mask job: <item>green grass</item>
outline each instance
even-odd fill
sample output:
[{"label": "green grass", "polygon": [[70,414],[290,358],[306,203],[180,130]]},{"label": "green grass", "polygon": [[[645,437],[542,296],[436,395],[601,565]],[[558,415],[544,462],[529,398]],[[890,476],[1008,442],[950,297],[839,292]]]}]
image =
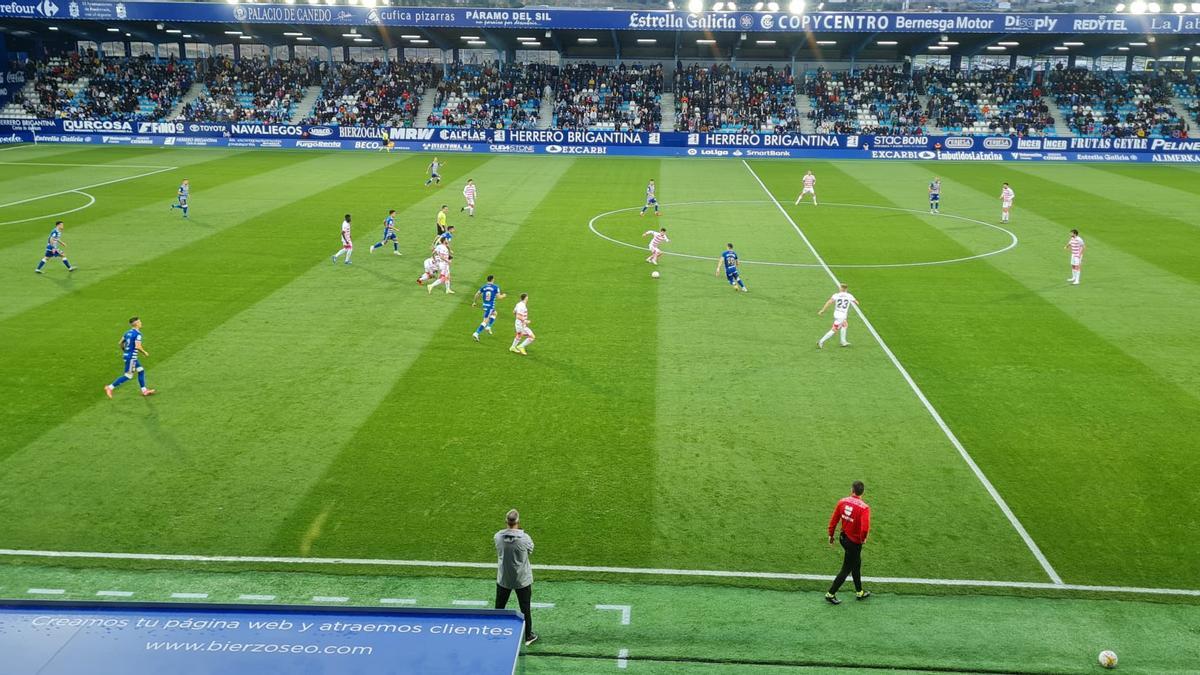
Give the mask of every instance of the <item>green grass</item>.
[{"label": "green grass", "polygon": [[[745,164],[728,161],[453,156],[440,188],[421,187],[424,156],[38,147],[4,152],[0,166],[0,204],[172,167],[169,171],[86,189],[96,204],[64,217],[74,276],[52,261],[43,277],[31,274],[55,214],[88,203],[76,192],[1,208],[0,287],[0,430],[0,544],[13,549],[486,561],[499,516],[512,505],[523,509],[541,564],[831,574],[838,562],[822,541],[829,511],[854,478],[866,481],[875,523],[865,565],[869,576],[1047,582],[1048,575],[859,319],[851,317],[851,349],[813,348],[830,319],[816,315],[833,282]],[[1193,337],[1200,312],[1197,170],[1177,167],[763,161],[750,166],[859,300],[873,324],[1067,584],[1200,589],[1194,533],[1200,528],[1200,498],[1186,480],[1200,469],[1193,441],[1200,429],[1200,363]],[[667,226],[671,252],[712,257],[731,240],[747,264],[748,295],[734,294],[714,275],[715,261],[668,256],[653,281],[642,253],[595,236],[587,224],[599,214],[638,206],[652,176],[666,205],[661,219],[621,210],[593,221],[604,236],[640,246],[644,229]],[[457,227],[454,295],[427,294],[414,283],[443,202]],[[143,317],[151,400],[127,385],[109,402],[101,390],[121,370],[114,346],[132,314]],[[967,649],[940,657],[896,660],[881,646],[862,661],[891,666],[1039,667],[1018,650],[1005,662]],[[469,296],[490,272],[508,293],[493,336],[469,340],[479,315]],[[943,266],[857,267],[968,258],[1008,246],[1009,235],[975,221],[996,224],[1001,181],[1018,192],[1011,229],[1021,243],[1003,254]],[[508,353],[511,304],[526,291],[538,339],[526,359]],[[816,589],[822,583],[724,577],[727,605],[766,589]],[[1066,286],[1065,232],[1076,226],[1089,242],[1082,286]],[[389,207],[398,209],[403,257],[367,252]],[[355,214],[355,265],[330,265],[345,212]],[[790,204],[808,167],[817,174],[822,206]],[[943,176],[945,216],[925,214],[925,186],[935,171]],[[467,177],[480,184],[480,214],[472,220],[456,212]],[[183,177],[193,182],[192,219],[166,208]],[[777,638],[721,648],[766,663]],[[134,562],[73,560],[82,575],[136,568]],[[621,575],[561,571],[553,579],[610,583]],[[710,654],[699,637],[671,645],[670,656]],[[986,613],[993,599],[971,594],[953,599]],[[783,611],[764,612],[763,632],[778,631]],[[0,567],[0,594],[23,565]]]}]

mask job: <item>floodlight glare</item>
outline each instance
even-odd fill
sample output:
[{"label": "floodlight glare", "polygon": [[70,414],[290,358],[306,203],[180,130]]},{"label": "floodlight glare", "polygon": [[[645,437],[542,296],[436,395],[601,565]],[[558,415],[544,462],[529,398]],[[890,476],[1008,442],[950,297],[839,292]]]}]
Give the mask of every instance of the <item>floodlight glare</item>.
[{"label": "floodlight glare", "polygon": [[788,10],[791,14],[798,15],[803,13],[805,9],[805,0],[790,0],[788,6]]},{"label": "floodlight glare", "polygon": [[1147,3],[1143,0],[1134,0],[1130,5],[1130,12],[1134,14],[1142,14],[1146,12],[1147,8]]},{"label": "floodlight glare", "polygon": [[771,1],[773,2],[768,2],[767,6],[769,11],[774,12],[778,12],[780,8],[777,2]]},{"label": "floodlight glare", "polygon": [[1195,13],[1200,13],[1200,2],[1193,2],[1190,7],[1192,12]]},{"label": "floodlight glare", "polygon": [[1124,3],[1120,3],[1115,7],[1114,11],[1120,13],[1120,12],[1124,12],[1126,10],[1126,6]]},{"label": "floodlight glare", "polygon": [[1151,13],[1157,13],[1161,12],[1161,6],[1156,2],[1149,2],[1147,5],[1147,11]]},{"label": "floodlight glare", "polygon": [[687,8],[689,12],[694,13],[700,13],[703,9],[703,0],[688,0]]},{"label": "floodlight glare", "polygon": [[761,2],[757,2],[754,6],[754,11],[762,11],[764,7],[764,3],[760,1]]},{"label": "floodlight glare", "polygon": [[723,10],[724,8],[724,2],[715,2],[712,8],[713,10],[718,12]]},{"label": "floodlight glare", "polygon": [[1183,13],[1187,11],[1187,5],[1181,2],[1177,2],[1172,5],[1172,10],[1176,13]]}]

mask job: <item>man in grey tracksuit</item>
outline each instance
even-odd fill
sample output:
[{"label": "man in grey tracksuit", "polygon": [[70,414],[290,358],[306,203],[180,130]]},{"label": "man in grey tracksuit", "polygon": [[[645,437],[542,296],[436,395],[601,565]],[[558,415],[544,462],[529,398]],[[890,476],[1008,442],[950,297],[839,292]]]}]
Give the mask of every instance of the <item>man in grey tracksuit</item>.
[{"label": "man in grey tracksuit", "polygon": [[498,560],[496,599],[495,605],[496,609],[504,609],[512,592],[516,592],[520,609],[525,618],[525,629],[524,644],[528,646],[539,638],[532,630],[531,604],[531,595],[533,578],[529,555],[534,550],[534,542],[523,530],[519,521],[519,513],[515,508],[506,513],[507,527],[496,533],[494,539]]}]

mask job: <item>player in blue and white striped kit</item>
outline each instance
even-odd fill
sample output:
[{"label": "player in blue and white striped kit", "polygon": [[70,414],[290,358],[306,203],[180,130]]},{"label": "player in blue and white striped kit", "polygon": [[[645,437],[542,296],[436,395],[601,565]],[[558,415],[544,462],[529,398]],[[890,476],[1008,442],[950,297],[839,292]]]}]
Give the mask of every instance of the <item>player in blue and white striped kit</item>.
[{"label": "player in blue and white striped kit", "polygon": [[492,335],[491,327],[496,318],[495,304],[497,300],[507,297],[494,282],[494,275],[488,275],[486,282],[476,293],[471,303],[474,307],[476,299],[482,299],[483,311],[483,319],[472,335],[473,339],[478,342],[480,338],[480,334],[485,330]]},{"label": "player in blue and white striped kit", "polygon": [[35,273],[43,274],[43,267],[50,258],[59,257],[70,273],[77,269],[71,265],[62,250],[65,246],[65,242],[61,241],[61,236],[64,222],[60,220],[56,222],[54,227],[49,235],[46,243],[44,255],[35,269]]},{"label": "player in blue and white striped kit", "polygon": [[727,250],[722,252],[714,276],[719,275],[723,267],[729,284],[736,291],[749,292],[740,276],[739,263],[739,259],[735,251],[732,243],[727,243]]},{"label": "player in blue and white striped kit", "polygon": [[639,215],[643,216],[652,205],[656,216],[660,216],[661,215],[658,202],[656,198],[656,186],[654,180],[650,179],[646,189],[646,202]]},{"label": "player in blue and white striped kit", "polygon": [[940,178],[935,177],[929,185],[928,191],[929,195],[930,213],[940,213],[940,199],[941,183]]},{"label": "player in blue and white striped kit", "polygon": [[131,328],[125,332],[120,341],[120,346],[125,369],[123,374],[105,387],[105,394],[110,400],[113,396],[113,390],[136,376],[143,396],[149,396],[155,394],[156,390],[146,387],[144,370],[139,361],[139,355],[149,356],[142,346],[141,322],[139,317],[134,316],[129,321]]},{"label": "player in blue and white striped kit", "polygon": [[394,216],[396,210],[393,209],[388,211],[388,215],[383,223],[384,227],[383,235],[380,241],[374,244],[368,251],[372,254],[376,249],[384,246],[386,242],[391,241],[394,249],[393,253],[398,256],[402,254],[398,251],[398,241]]},{"label": "player in blue and white striped kit", "polygon": [[177,191],[177,203],[170,205],[172,209],[180,208],[183,212],[183,217],[188,219],[188,203],[190,188],[189,179],[183,179]]}]

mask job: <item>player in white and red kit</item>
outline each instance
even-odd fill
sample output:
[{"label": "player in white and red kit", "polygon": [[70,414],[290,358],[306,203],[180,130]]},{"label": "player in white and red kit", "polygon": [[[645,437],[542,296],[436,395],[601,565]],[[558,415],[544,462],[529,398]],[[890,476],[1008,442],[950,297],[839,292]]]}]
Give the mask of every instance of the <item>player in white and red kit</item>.
[{"label": "player in white and red kit", "polygon": [[834,322],[831,328],[819,341],[817,345],[819,349],[823,347],[824,343],[834,336],[835,332],[840,332],[840,344],[844,347],[849,346],[846,337],[848,314],[851,304],[856,306],[859,304],[856,298],[848,292],[848,285],[843,283],[839,285],[839,291],[831,296],[819,311],[817,315],[821,315],[832,304],[834,308]]},{"label": "player in white and red kit", "polygon": [[1077,229],[1072,229],[1069,240],[1064,248],[1070,249],[1071,278],[1067,280],[1074,285],[1079,285],[1082,259],[1086,246],[1084,240],[1080,237]]},{"label": "player in white and red kit", "polygon": [[1002,209],[1002,222],[1005,223],[1009,222],[1010,212],[1015,194],[1008,183],[1003,183],[1002,191],[1000,197]]},{"label": "player in white and red kit", "polygon": [[666,228],[661,228],[659,231],[649,230],[644,233],[642,237],[652,237],[648,247],[650,255],[646,260],[646,262],[657,265],[658,261],[662,254],[661,245],[670,241],[666,233]]},{"label": "player in white and red kit", "polygon": [[417,280],[418,285],[424,285],[424,282],[430,280],[435,279],[438,275],[438,268],[436,259],[432,256],[423,261],[423,273]]},{"label": "player in white and red kit", "polygon": [[353,247],[351,235],[351,215],[347,213],[341,226],[341,248],[331,257],[331,261],[335,263],[340,255],[345,254],[345,264],[351,264],[351,258]]},{"label": "player in white and red kit", "polygon": [[525,347],[532,343],[536,338],[530,326],[527,304],[528,294],[522,293],[513,311],[515,319],[515,336],[509,351],[526,355]]},{"label": "player in white and red kit", "polygon": [[448,246],[444,243],[438,243],[433,250],[433,258],[437,268],[438,278],[427,287],[427,292],[431,293],[433,288],[441,284],[445,284],[445,293],[450,294],[456,293],[451,289],[450,280],[450,268],[451,254]]},{"label": "player in white and red kit", "polygon": [[812,195],[813,206],[817,205],[817,197],[815,191],[815,176],[811,170],[808,170],[803,178],[803,188],[801,193],[796,199],[795,204],[799,205],[805,195],[810,194]]},{"label": "player in white and red kit", "polygon": [[463,190],[463,195],[466,203],[464,207],[460,208],[460,213],[466,211],[469,217],[474,217],[476,194],[476,187],[472,179],[468,179]]}]

